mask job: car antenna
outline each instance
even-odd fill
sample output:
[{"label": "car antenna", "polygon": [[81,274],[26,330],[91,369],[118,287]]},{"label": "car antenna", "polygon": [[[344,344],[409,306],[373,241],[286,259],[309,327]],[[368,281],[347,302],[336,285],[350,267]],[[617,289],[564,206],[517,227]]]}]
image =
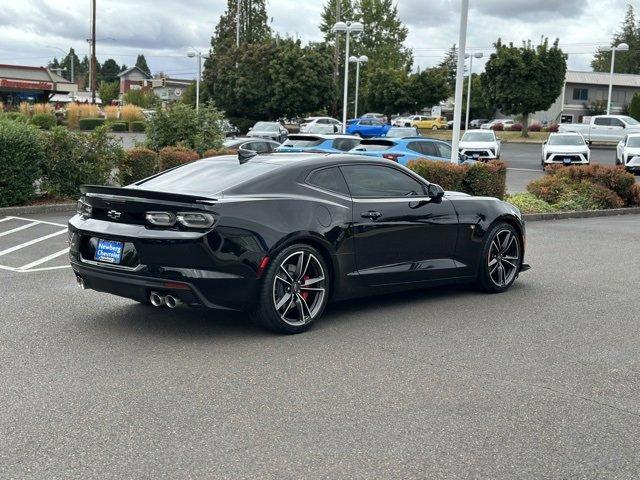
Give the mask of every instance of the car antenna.
[{"label": "car antenna", "polygon": [[252,150],[242,148],[238,148],[238,159],[240,164],[243,164],[248,162],[249,160],[257,155],[257,152]]}]

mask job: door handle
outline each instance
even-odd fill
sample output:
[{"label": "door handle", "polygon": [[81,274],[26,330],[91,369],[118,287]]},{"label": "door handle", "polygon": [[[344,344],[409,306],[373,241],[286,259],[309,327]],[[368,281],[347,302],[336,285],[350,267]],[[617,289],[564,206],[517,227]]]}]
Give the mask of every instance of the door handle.
[{"label": "door handle", "polygon": [[368,218],[372,220],[375,220],[382,216],[382,213],[381,213],[377,211],[369,211],[361,213],[361,217],[364,218]]}]

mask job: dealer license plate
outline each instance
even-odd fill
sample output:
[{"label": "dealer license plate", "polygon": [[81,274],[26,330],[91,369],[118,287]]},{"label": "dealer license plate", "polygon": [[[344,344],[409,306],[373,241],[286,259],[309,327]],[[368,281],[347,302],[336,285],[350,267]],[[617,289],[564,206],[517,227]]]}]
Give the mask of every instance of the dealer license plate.
[{"label": "dealer license plate", "polygon": [[118,264],[121,262],[124,244],[123,242],[99,239],[94,258],[96,261],[114,264]]}]

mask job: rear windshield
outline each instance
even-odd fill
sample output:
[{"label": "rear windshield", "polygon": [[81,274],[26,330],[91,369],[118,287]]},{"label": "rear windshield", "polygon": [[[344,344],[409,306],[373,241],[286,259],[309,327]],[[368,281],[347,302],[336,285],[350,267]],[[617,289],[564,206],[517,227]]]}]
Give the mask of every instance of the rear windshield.
[{"label": "rear windshield", "polygon": [[358,151],[383,151],[393,147],[395,143],[390,141],[386,141],[378,140],[374,141],[368,140],[370,141],[364,140],[366,141],[362,141],[358,147],[356,147]]},{"label": "rear windshield", "polygon": [[241,165],[235,157],[231,159],[202,160],[187,164],[161,174],[138,185],[137,188],[173,193],[208,195],[215,194],[277,169],[279,165],[250,161]]},{"label": "rear windshield", "polygon": [[323,139],[318,137],[312,136],[296,136],[294,137],[290,137],[284,142],[282,146],[287,147],[311,147],[319,145],[323,142]]},{"label": "rear windshield", "polygon": [[550,136],[548,142],[549,145],[558,145],[577,146],[584,145],[584,140],[581,136],[577,135],[557,135],[553,136]]},{"label": "rear windshield", "polygon": [[409,136],[416,136],[419,134],[416,128],[410,127],[412,128],[406,127],[401,127],[397,128],[391,128],[387,133],[386,137],[399,138]]},{"label": "rear windshield", "polygon": [[631,117],[625,116],[622,117],[622,118],[625,122],[626,123],[632,125],[636,125],[640,124],[637,120]]}]

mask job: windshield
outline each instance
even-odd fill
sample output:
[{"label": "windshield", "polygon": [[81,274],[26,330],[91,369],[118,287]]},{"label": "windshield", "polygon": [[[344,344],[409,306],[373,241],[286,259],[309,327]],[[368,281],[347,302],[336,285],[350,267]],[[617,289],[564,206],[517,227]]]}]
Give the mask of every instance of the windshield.
[{"label": "windshield", "polygon": [[491,142],[495,141],[494,133],[490,132],[480,132],[477,131],[473,132],[466,132],[462,137],[461,141],[466,142]]},{"label": "windshield", "polygon": [[553,135],[549,137],[548,144],[551,145],[579,146],[584,145],[584,140],[581,136],[577,135]]},{"label": "windshield", "polygon": [[640,137],[629,137],[627,143],[627,147],[635,148],[639,148],[640,146]]},{"label": "windshield", "polygon": [[387,133],[387,137],[395,138],[399,138],[407,136],[416,136],[419,134],[416,128],[410,127],[404,128],[391,128]]},{"label": "windshield", "polygon": [[623,116],[625,117],[621,117],[624,122],[630,125],[636,125],[640,124],[640,122],[633,118],[628,116]]},{"label": "windshield", "polygon": [[267,122],[257,122],[253,128],[254,130],[259,131],[278,131],[278,124]]},{"label": "windshield", "polygon": [[241,165],[236,159],[218,159],[216,160],[202,160],[187,164],[161,174],[140,184],[136,188],[166,192],[196,195],[210,195],[218,193],[236,185],[247,181],[278,168],[278,165],[250,161]]}]

